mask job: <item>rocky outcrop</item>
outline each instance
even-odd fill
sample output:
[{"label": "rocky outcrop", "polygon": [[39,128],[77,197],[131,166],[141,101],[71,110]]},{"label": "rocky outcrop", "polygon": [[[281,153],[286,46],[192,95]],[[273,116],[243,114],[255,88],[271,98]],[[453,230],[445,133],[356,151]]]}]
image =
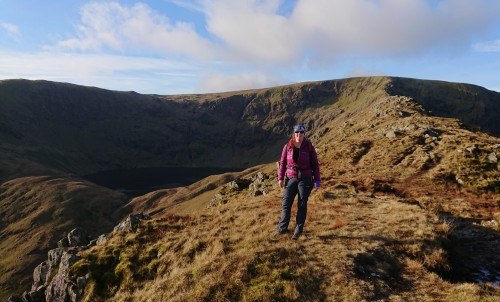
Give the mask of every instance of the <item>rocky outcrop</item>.
[{"label": "rocky outcrop", "polygon": [[76,280],[70,276],[70,269],[73,264],[77,262],[80,258],[76,253],[70,252],[63,252],[57,273],[48,285],[45,291],[45,301],[64,302],[68,301],[75,302],[79,300],[83,293],[86,283],[87,278],[77,278]]},{"label": "rocky outcrop", "polygon": [[267,174],[260,172],[251,178],[252,183],[249,186],[250,195],[253,196],[263,195],[267,195],[271,190],[273,183],[271,180],[271,176]]},{"label": "rocky outcrop", "polygon": [[47,285],[50,278],[58,268],[62,255],[64,251],[61,247],[48,251],[48,260],[43,262],[35,268],[33,275],[34,282],[32,286],[31,291],[35,291],[41,286]]},{"label": "rocky outcrop", "polygon": [[[34,270],[33,275],[33,283],[30,291],[25,291],[21,297],[10,296],[9,301],[35,302],[56,301],[66,302],[69,301],[74,302],[79,301],[87,282],[87,277],[72,278],[69,273],[72,265],[79,260],[78,251],[88,248],[89,237],[87,232],[79,227],[69,232],[63,239],[58,242],[58,246],[62,241],[65,246],[48,251],[48,259],[39,264]],[[71,249],[67,248],[72,245]]]},{"label": "rocky outcrop", "polygon": [[121,222],[116,226],[115,227],[113,231],[135,232],[139,225],[141,220],[149,220],[150,216],[146,214],[141,213],[139,214],[132,214],[128,216],[125,220]]},{"label": "rocky outcrop", "polygon": [[[11,296],[7,301],[14,302],[43,302],[47,301],[54,302],[75,302],[81,299],[90,276],[70,276],[70,267],[79,260],[78,252],[89,248],[94,245],[100,245],[105,243],[109,238],[109,234],[104,234],[93,240],[83,228],[74,228],[58,242],[58,248],[48,251],[48,259],[39,264],[34,270],[33,275],[33,283],[30,291],[25,291],[21,297]],[[141,220],[146,220],[151,219],[149,215],[141,213],[130,215],[115,227],[113,231],[135,232],[140,224]]]},{"label": "rocky outcrop", "polygon": [[211,201],[208,206],[209,207],[220,206],[218,205],[226,204],[230,200],[232,196],[243,190],[248,190],[250,196],[254,197],[261,195],[265,195],[269,193],[273,184],[270,175],[260,172],[248,179],[246,178],[240,178],[230,182],[221,187],[220,191],[214,195]]}]

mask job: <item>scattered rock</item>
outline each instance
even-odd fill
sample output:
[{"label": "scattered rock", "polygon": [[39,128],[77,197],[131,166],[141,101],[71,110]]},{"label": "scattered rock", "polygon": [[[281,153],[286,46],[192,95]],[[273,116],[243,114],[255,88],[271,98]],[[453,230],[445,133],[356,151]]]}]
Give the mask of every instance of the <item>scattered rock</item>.
[{"label": "scattered rock", "polygon": [[498,225],[497,221],[493,219],[493,220],[486,221],[482,221],[481,224],[481,226],[487,227],[494,228],[498,227]]},{"label": "scattered rock", "polygon": [[44,261],[35,268],[33,274],[33,284],[31,290],[31,291],[35,291],[39,286],[46,284],[47,280],[47,274],[49,267],[48,260]]},{"label": "scattered rock", "polygon": [[464,149],[470,153],[475,153],[473,154],[479,153],[479,149],[477,147],[473,146],[471,147],[467,147]]},{"label": "scattered rock", "polygon": [[389,131],[384,135],[388,138],[395,138],[402,133],[400,133],[400,132],[392,130]]},{"label": "scattered rock", "polygon": [[271,179],[269,175],[262,172],[259,172],[253,176],[249,179],[243,178],[239,178],[224,185],[217,194],[214,195],[209,204],[208,207],[212,207],[221,205],[227,203],[233,195],[244,190],[248,189],[249,195],[253,197],[261,195],[265,195],[270,192],[273,184]]},{"label": "scattered rock", "polygon": [[22,301],[24,302],[29,301],[33,302],[56,301],[54,300],[46,300],[46,289],[48,285],[52,282],[54,273],[60,269],[60,264],[63,254],[65,253],[63,248],[56,248],[48,252],[48,259],[40,264],[34,269],[33,276],[33,283],[30,291],[25,291],[22,296],[22,298],[12,296],[13,301]]},{"label": "scattered rock", "polygon": [[84,287],[80,288],[75,280],[72,280],[69,275],[70,271],[70,267],[81,258],[75,254],[67,252],[64,252],[61,257],[61,261],[57,273],[47,287],[45,294],[46,301],[63,302],[69,301],[74,302],[78,301],[83,293]]},{"label": "scattered rock", "polygon": [[142,220],[146,220],[150,219],[150,216],[146,214],[140,213],[142,214],[132,214],[128,216],[125,220],[121,222],[116,226],[115,226],[113,231],[135,232],[140,224],[141,219]]},{"label": "scattered rock", "polygon": [[89,235],[88,234],[84,229],[80,228],[75,228],[68,233],[67,237],[69,245],[70,246],[74,247],[87,245],[90,239]]},{"label": "scattered rock", "polygon": [[109,236],[107,234],[103,234],[99,236],[96,242],[96,245],[102,245],[106,243],[109,239]]},{"label": "scattered rock", "polygon": [[433,128],[429,128],[424,132],[424,136],[427,138],[430,137],[439,138],[441,136],[442,132],[443,131]]},{"label": "scattered rock", "polygon": [[495,152],[491,152],[493,153],[488,154],[487,159],[489,163],[494,163],[495,165],[498,161],[497,157]]},{"label": "scattered rock", "polygon": [[412,115],[412,113],[405,111],[398,111],[398,115],[401,117],[408,117]]}]

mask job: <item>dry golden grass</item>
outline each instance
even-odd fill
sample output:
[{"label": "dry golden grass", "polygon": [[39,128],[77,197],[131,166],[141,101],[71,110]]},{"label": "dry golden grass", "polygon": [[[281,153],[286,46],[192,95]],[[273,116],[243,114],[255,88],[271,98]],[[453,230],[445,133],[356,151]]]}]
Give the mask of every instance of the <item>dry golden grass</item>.
[{"label": "dry golden grass", "polygon": [[[276,188],[270,195],[249,198],[247,190],[243,190],[226,204],[210,208],[203,208],[195,215],[162,214],[152,221],[145,222],[136,234],[115,233],[107,245],[95,247],[83,254],[83,258],[74,268],[74,274],[79,275],[90,272],[92,281],[86,289],[87,301],[101,300],[118,301],[380,301],[451,301],[457,297],[466,296],[469,301],[494,300],[499,291],[476,284],[453,283],[438,274],[450,269],[444,244],[452,227],[433,213],[416,205],[402,202],[396,197],[387,195],[376,197],[343,192],[346,197],[337,198],[333,189],[322,189],[311,196],[304,235],[296,241],[290,239],[291,234],[270,238],[280,214],[281,195]],[[296,210],[295,206],[292,213],[292,228]]]}]

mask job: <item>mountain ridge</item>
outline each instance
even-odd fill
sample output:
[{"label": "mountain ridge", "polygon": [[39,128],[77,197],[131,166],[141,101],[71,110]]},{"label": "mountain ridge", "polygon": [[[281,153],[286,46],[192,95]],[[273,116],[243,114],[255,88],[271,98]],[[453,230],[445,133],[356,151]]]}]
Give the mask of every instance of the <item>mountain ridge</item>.
[{"label": "mountain ridge", "polygon": [[[499,94],[472,85],[390,77],[370,77],[303,83],[266,89],[205,95],[162,96],[113,91],[48,82],[14,82],[33,86],[5,88],[5,81],[0,84],[0,168],[2,213],[14,213],[8,217],[2,214],[0,254],[10,253],[12,241],[26,241],[26,248],[21,249],[25,260],[15,264],[9,260],[9,276],[16,281],[22,280],[19,287],[10,282],[3,295],[26,285],[28,277],[26,273],[43,259],[43,252],[53,246],[61,234],[85,222],[70,213],[52,225],[51,215],[32,211],[24,216],[12,210],[13,205],[20,202],[37,204],[57,211],[61,207],[59,196],[68,196],[66,205],[82,202],[81,207],[91,206],[105,216],[102,226],[92,231],[93,236],[109,231],[113,224],[130,213],[149,212],[157,219],[174,215],[192,215],[205,212],[214,197],[226,183],[259,171],[273,175],[274,164],[251,168],[256,165],[275,161],[292,125],[299,122],[308,127],[308,134],[318,150],[325,185],[324,199],[329,200],[338,195],[342,203],[351,204],[348,198],[364,199],[363,194],[393,196],[434,209],[439,202],[443,203],[443,210],[450,211],[457,217],[494,220],[498,211],[498,170],[499,138],[476,130],[480,128],[496,133],[498,124],[492,117],[500,108]],[[47,192],[55,178],[64,183],[83,182],[79,177],[90,172],[115,168],[180,165],[197,166],[222,165],[250,168],[245,172],[210,177],[185,188],[156,191],[131,200],[108,189],[88,183],[83,191],[67,195],[69,190],[63,186]],[[227,211],[246,198],[232,193],[225,200],[229,203],[210,211]],[[344,184],[351,190],[348,197],[335,193],[332,188]],[[50,228],[58,231],[42,238],[32,235]],[[102,196],[110,196],[111,207],[101,208]],[[16,194],[14,188],[26,187],[32,194]],[[42,190],[34,187],[33,178],[44,183]],[[45,248],[29,256],[37,244]],[[279,200],[276,188],[268,195]],[[267,216],[266,228],[271,228],[271,216]],[[449,112],[443,111],[451,103]]]}]

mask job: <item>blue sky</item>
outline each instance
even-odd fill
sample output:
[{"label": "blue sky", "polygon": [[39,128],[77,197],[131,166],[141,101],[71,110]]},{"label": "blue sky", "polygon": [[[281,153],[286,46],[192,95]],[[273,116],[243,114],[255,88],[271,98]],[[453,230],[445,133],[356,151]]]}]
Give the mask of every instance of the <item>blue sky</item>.
[{"label": "blue sky", "polygon": [[500,0],[229,0],[194,0],[122,1],[0,0],[0,79],[26,78],[66,82],[115,90],[162,94],[201,93],[267,87],[299,82],[334,79],[358,76],[385,75],[470,83],[500,92]]}]

